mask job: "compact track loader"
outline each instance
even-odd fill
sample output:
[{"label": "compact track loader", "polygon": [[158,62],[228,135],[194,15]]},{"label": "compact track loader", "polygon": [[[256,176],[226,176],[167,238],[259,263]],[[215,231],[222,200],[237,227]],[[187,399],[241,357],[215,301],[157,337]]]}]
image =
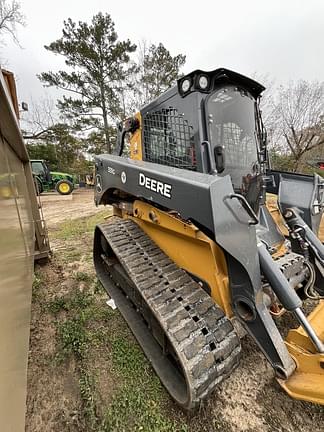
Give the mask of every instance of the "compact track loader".
[{"label": "compact track loader", "polygon": [[[118,147],[115,155],[104,154],[96,158],[95,204],[113,205],[113,216],[95,228],[94,261],[98,277],[116,303],[162,382],[176,402],[187,410],[195,408],[239,365],[241,348],[240,336],[247,332],[252,336],[271,365],[281,386],[294,398],[324,404],[324,303],[320,300],[324,294],[324,247],[317,235],[324,206],[324,180],[318,175],[310,176],[271,171],[267,158],[266,136],[258,103],[264,87],[253,80],[227,69],[218,69],[211,72],[197,70],[181,78],[177,84],[119,127]],[[287,311],[292,314],[298,328],[290,330],[285,341],[278,330],[275,319]],[[302,309],[304,299],[315,304],[313,310],[307,318]],[[267,206],[268,193],[275,194],[278,206]],[[123,155],[128,150],[131,158]]]}]

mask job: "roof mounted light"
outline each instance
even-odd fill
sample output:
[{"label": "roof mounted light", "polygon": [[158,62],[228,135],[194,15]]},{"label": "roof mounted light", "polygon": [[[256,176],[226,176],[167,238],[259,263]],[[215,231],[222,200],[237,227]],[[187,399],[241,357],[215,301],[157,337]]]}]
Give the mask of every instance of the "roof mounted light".
[{"label": "roof mounted light", "polygon": [[209,86],[209,80],[208,76],[204,75],[200,75],[199,79],[198,80],[198,84],[201,90],[206,90]]},{"label": "roof mounted light", "polygon": [[[259,97],[260,95],[265,89],[262,85],[247,77],[224,68],[219,68],[212,71],[206,71],[198,69],[177,80],[177,86],[179,94],[183,98],[187,97],[191,92],[198,91],[202,93],[208,93],[215,88],[217,88],[219,84],[224,84],[224,82],[230,82],[245,89],[255,98]],[[190,86],[188,90],[188,82],[183,82],[188,80],[190,81]]]},{"label": "roof mounted light", "polygon": [[185,93],[189,91],[191,86],[191,80],[189,78],[185,78],[182,82],[181,85],[181,89],[183,93]]}]

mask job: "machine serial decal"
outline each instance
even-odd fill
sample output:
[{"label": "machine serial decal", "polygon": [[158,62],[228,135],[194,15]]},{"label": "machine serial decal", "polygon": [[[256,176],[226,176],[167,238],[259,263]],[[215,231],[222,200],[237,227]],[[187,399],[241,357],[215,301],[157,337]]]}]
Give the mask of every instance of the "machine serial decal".
[{"label": "machine serial decal", "polygon": [[171,198],[172,185],[171,187],[171,185],[154,179],[144,175],[143,173],[139,173],[139,185],[144,187],[149,190],[153,191],[165,197],[170,198]]},{"label": "machine serial decal", "polygon": [[109,166],[107,167],[108,173],[109,173],[113,175],[115,175],[115,169]]}]

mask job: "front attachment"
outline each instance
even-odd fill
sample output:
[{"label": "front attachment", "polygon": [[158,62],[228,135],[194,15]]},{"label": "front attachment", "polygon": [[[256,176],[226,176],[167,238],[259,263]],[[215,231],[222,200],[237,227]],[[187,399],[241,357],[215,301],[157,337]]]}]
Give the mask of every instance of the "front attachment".
[{"label": "front attachment", "polygon": [[[286,380],[278,379],[278,381],[283,388],[290,396],[294,398],[324,405],[324,353],[317,352],[313,344],[301,326],[297,329],[290,330],[286,339],[286,345],[290,354],[296,363],[296,369],[292,375]],[[324,301],[321,301],[308,317],[309,322],[321,341],[324,341]]]}]

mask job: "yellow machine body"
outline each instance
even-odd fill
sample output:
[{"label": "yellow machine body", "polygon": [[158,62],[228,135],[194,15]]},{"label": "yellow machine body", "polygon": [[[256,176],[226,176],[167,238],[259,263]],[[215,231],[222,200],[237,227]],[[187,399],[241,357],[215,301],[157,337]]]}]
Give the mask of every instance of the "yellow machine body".
[{"label": "yellow machine body", "polygon": [[[324,354],[316,352],[313,345],[303,329],[300,327],[297,329],[290,330],[285,342],[290,354],[296,363],[296,370],[288,380],[278,380],[280,384],[289,395],[294,398],[324,405]],[[324,301],[320,301],[316,308],[309,314],[308,319],[314,330],[321,340],[324,340]]]},{"label": "yellow machine body", "polygon": [[141,128],[142,123],[141,114],[138,112],[135,116],[135,117],[139,122],[139,128],[131,135],[130,140],[130,158],[136,160],[142,160],[142,154],[143,154],[141,138],[142,130],[142,126]]},{"label": "yellow machine body", "polygon": [[215,301],[224,311],[228,317],[232,317],[233,313],[231,308],[228,281],[227,268],[225,258],[221,249],[209,238],[194,225],[180,219],[174,215],[167,213],[141,201],[134,201],[133,216],[126,215],[135,221],[141,228],[178,266],[184,269],[194,276],[198,278],[209,287],[211,296]]}]

